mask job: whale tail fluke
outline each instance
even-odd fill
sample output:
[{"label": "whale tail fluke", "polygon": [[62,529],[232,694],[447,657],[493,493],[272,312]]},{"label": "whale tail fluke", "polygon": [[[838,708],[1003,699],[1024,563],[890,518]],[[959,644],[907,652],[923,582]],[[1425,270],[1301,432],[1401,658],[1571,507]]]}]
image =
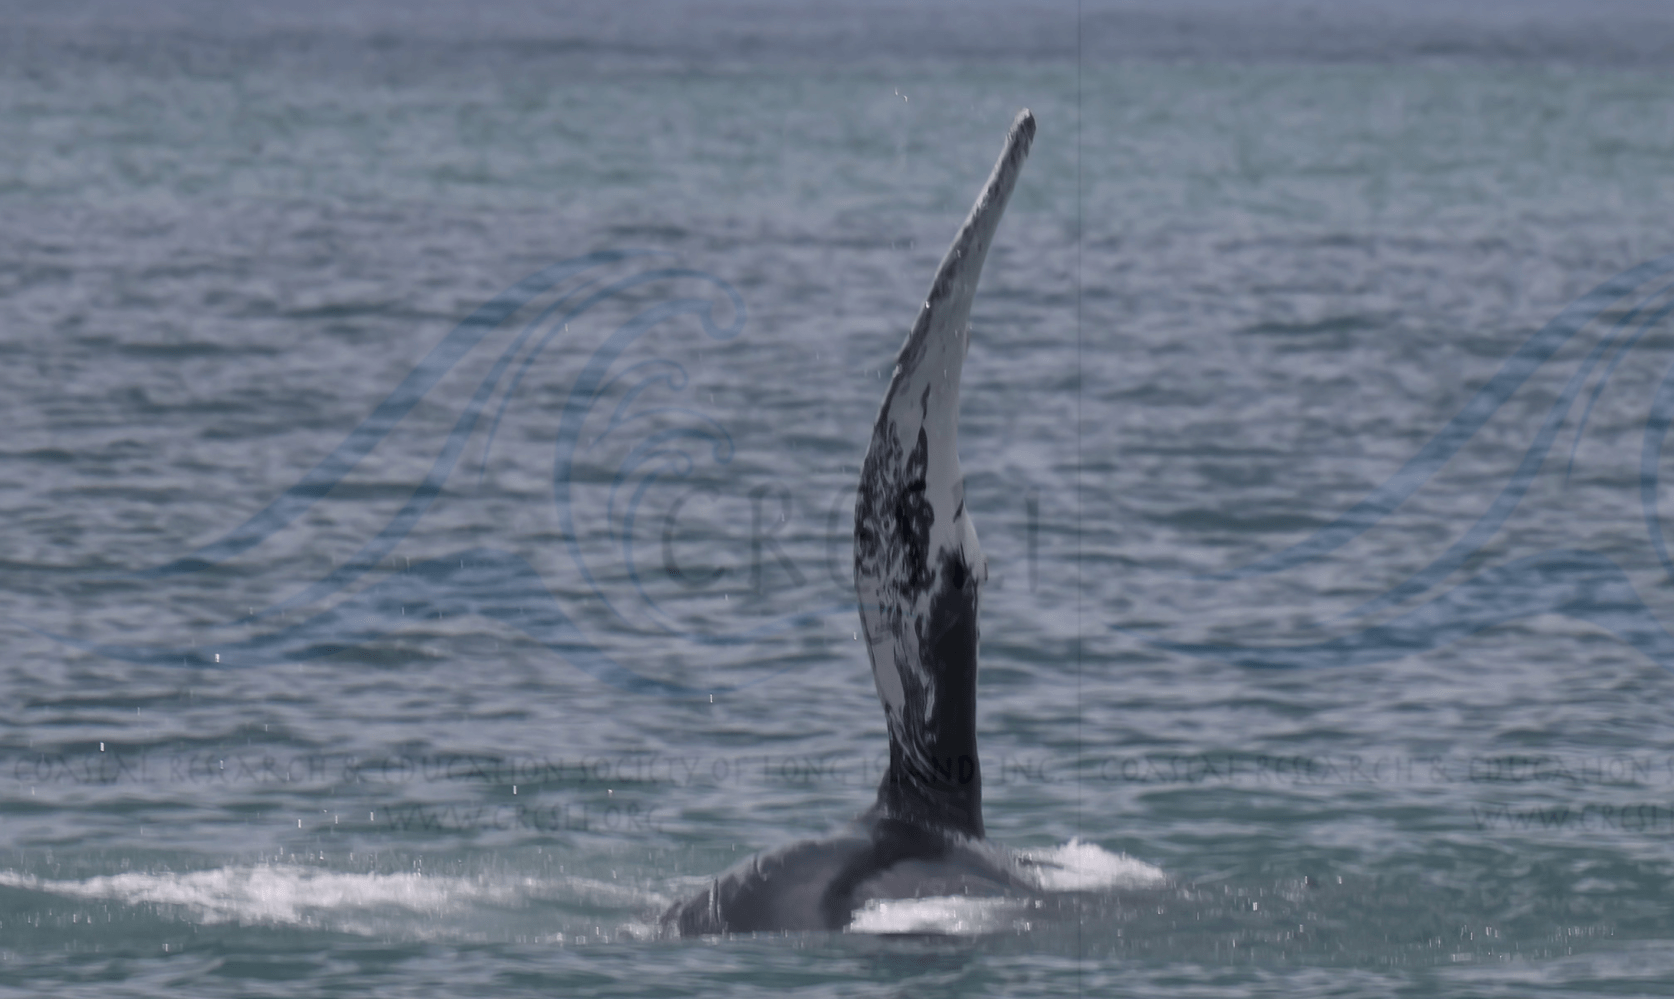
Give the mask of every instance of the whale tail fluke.
[{"label": "whale tail fluke", "polygon": [[880,787],[876,811],[882,816],[979,838],[983,835],[980,766],[976,750],[975,717],[979,589],[988,569],[966,506],[957,449],[960,375],[969,340],[969,316],[981,269],[1035,133],[1033,114],[1024,109],[1015,118],[998,161],[938,269],[928,295],[901,350],[871,437],[857,496],[855,530],[855,584],[876,687],[885,712],[890,740],[890,766]]}]

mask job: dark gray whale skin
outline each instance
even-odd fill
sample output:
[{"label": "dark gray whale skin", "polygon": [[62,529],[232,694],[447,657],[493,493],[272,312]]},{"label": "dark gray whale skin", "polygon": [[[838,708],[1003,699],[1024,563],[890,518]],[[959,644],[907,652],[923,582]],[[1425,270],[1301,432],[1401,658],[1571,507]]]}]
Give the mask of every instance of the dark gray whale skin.
[{"label": "dark gray whale skin", "polygon": [[830,839],[805,841],[755,857],[714,880],[706,891],[671,908],[662,918],[664,928],[682,937],[736,933],[834,931],[847,927],[854,912],[871,900],[960,895],[985,897],[1028,894],[1031,889],[977,843],[895,819],[864,820],[853,834]]},{"label": "dark gray whale skin", "polygon": [[845,836],[798,843],[754,858],[715,879],[705,891],[670,908],[659,920],[664,932],[686,936],[738,933],[840,930],[870,900],[966,895],[989,896],[1033,893],[1003,854],[984,843],[976,720],[979,591],[988,571],[965,500],[957,450],[960,373],[969,341],[969,314],[983,263],[1036,130],[1028,110],[1018,113],[993,171],[946,254],[903,348],[873,430],[856,497],[855,580],[862,626],[889,733],[891,759],[874,804]]}]

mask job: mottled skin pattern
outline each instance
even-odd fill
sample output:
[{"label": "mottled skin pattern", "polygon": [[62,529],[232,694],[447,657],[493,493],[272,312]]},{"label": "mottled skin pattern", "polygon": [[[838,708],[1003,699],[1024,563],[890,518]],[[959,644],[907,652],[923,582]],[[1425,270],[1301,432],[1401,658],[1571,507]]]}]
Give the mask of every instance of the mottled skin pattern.
[{"label": "mottled skin pattern", "polygon": [[889,726],[892,762],[879,790],[876,814],[976,838],[983,836],[975,721],[979,588],[988,571],[966,506],[957,450],[960,373],[969,341],[969,313],[983,263],[1035,130],[1028,112],[1018,115],[995,169],[948,252],[903,348],[873,431],[856,501],[855,584],[876,684]]},{"label": "mottled skin pattern", "polygon": [[979,590],[988,570],[966,507],[957,449],[960,374],[969,339],[969,314],[983,263],[1035,132],[1034,118],[1025,110],[1014,121],[999,160],[943,261],[901,353],[872,434],[856,499],[855,578],[861,620],[890,739],[890,764],[874,803],[851,836],[797,844],[753,859],[716,879],[704,893],[673,906],[661,919],[666,928],[683,936],[736,932],[834,930],[846,926],[866,900],[1028,891],[1001,855],[982,842],[981,779],[975,732]]}]

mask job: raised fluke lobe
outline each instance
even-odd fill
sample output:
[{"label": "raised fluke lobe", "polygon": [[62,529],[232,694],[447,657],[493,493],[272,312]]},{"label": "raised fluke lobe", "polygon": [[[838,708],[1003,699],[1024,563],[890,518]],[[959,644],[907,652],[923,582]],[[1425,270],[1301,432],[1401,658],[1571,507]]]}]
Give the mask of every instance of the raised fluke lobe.
[{"label": "raised fluke lobe", "polygon": [[964,499],[957,445],[960,374],[969,342],[969,314],[984,262],[1035,132],[1034,118],[1026,109],[1015,118],[999,159],[938,269],[928,296],[903,347],[873,431],[856,501],[855,581],[867,646],[891,739],[891,764],[879,791],[877,814],[973,837],[982,837],[980,766],[974,741],[978,591],[988,572]]},{"label": "raised fluke lobe", "polygon": [[982,842],[981,774],[975,735],[979,591],[988,571],[967,509],[957,452],[959,385],[969,334],[970,309],[984,261],[1036,129],[1033,116],[1025,109],[1012,123],[1002,154],[946,254],[903,347],[872,433],[856,500],[855,581],[866,642],[890,737],[890,763],[873,806],[854,835],[796,845],[758,857],[718,878],[702,894],[671,907],[661,923],[684,936],[736,932],[842,929],[868,900],[956,895],[993,896],[1028,889]]}]

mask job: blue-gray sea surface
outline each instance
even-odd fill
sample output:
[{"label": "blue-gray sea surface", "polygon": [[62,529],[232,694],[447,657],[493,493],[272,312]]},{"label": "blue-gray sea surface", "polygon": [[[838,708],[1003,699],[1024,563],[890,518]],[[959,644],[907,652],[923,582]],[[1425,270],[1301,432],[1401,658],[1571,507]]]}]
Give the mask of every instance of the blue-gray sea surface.
[{"label": "blue-gray sea surface", "polygon": [[[1674,355],[1674,15],[1665,4],[1318,5],[1286,3],[710,5],[5,4],[0,21],[0,992],[65,996],[950,995],[1430,996],[1667,995],[1674,985],[1674,567],[1663,532]],[[750,853],[837,830],[872,800],[886,739],[853,605],[849,532],[856,474],[896,351],[1018,108],[1040,125],[974,306],[959,448],[991,576],[983,594],[980,727],[989,838],[1070,866],[1047,906],[870,912],[852,933],[681,942],[656,938],[656,913]]]}]

